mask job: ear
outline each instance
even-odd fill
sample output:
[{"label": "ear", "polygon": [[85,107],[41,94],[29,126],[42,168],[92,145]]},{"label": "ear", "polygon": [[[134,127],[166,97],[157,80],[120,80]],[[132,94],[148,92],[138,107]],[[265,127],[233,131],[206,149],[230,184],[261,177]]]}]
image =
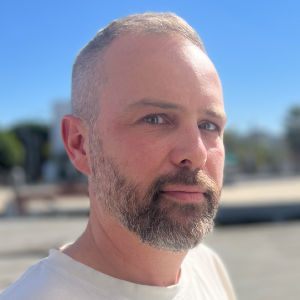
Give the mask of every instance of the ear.
[{"label": "ear", "polygon": [[61,127],[62,138],[67,152],[69,157],[76,168],[83,173],[90,175],[89,159],[88,154],[88,133],[84,125],[80,119],[75,117],[71,115],[65,115],[62,120]]}]

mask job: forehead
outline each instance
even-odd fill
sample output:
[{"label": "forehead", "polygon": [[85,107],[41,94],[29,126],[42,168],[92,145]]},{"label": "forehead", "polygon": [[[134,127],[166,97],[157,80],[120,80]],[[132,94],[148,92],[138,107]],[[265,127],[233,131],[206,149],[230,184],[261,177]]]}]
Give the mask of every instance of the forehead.
[{"label": "forehead", "polygon": [[175,36],[142,36],[126,35],[114,40],[107,50],[103,58],[104,63],[103,66],[107,79],[107,83],[103,94],[102,93],[101,107],[106,105],[113,106],[117,104],[118,108],[114,109],[121,109],[135,102],[145,98],[150,98],[159,99],[181,105],[200,104],[212,107],[218,106],[223,107],[221,84],[216,71],[213,65],[205,53],[195,45],[189,41],[181,37]]}]

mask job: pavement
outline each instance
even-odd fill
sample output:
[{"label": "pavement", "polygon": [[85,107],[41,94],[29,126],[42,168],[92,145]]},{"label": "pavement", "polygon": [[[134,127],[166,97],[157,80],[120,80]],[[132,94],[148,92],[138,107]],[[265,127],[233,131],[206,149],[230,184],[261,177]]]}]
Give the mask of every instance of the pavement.
[{"label": "pavement", "polygon": [[255,205],[262,206],[272,204],[291,203],[300,203],[300,176],[290,176],[292,177],[287,177],[269,178],[257,180],[245,181],[237,182],[233,184],[224,186],[222,191],[221,204],[226,206],[235,205],[246,206],[251,205]]},{"label": "pavement", "polygon": [[220,224],[235,224],[256,222],[273,221],[275,222],[296,219],[300,219],[300,176],[296,176],[292,177],[283,177],[246,181],[237,182],[231,185],[226,185],[223,189],[220,204],[216,218],[216,222]]}]

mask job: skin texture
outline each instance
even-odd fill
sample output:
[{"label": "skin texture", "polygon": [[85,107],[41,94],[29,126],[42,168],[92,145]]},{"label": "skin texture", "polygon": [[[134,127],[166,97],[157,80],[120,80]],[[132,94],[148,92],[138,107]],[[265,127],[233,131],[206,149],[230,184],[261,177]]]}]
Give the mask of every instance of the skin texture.
[{"label": "skin texture", "polygon": [[[103,151],[110,156],[126,178],[146,190],[157,176],[172,173],[176,169],[184,167],[192,171],[200,170],[213,179],[217,186],[221,191],[224,158],[223,133],[226,120],[223,104],[221,84],[214,66],[206,55],[192,43],[180,37],[156,36],[141,36],[127,35],[114,40],[104,56],[104,69],[106,73],[107,82],[101,97],[99,117],[94,132],[101,138]],[[84,264],[113,277],[140,284],[158,286],[168,286],[176,283],[180,276],[180,266],[187,252],[176,253],[160,250],[142,242],[107,213],[102,203],[97,200],[90,187],[91,212],[87,229],[75,243],[63,250],[67,255]],[[75,166],[91,178],[92,170],[89,145],[89,133],[82,121],[72,116],[65,116],[62,122],[62,136],[68,153]],[[164,191],[169,201],[186,202],[202,201],[201,191],[176,185],[166,187]],[[198,192],[198,196],[192,196],[191,192]]]}]

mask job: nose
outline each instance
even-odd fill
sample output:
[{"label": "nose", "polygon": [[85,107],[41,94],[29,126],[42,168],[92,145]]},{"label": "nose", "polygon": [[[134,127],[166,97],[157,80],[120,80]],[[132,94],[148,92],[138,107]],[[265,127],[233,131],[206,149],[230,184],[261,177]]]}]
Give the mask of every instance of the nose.
[{"label": "nose", "polygon": [[188,166],[192,171],[196,168],[202,169],[206,163],[207,157],[207,150],[203,141],[201,137],[201,134],[197,126],[189,126],[178,132],[175,138],[174,146],[171,153],[171,160],[174,165],[181,167]]}]

